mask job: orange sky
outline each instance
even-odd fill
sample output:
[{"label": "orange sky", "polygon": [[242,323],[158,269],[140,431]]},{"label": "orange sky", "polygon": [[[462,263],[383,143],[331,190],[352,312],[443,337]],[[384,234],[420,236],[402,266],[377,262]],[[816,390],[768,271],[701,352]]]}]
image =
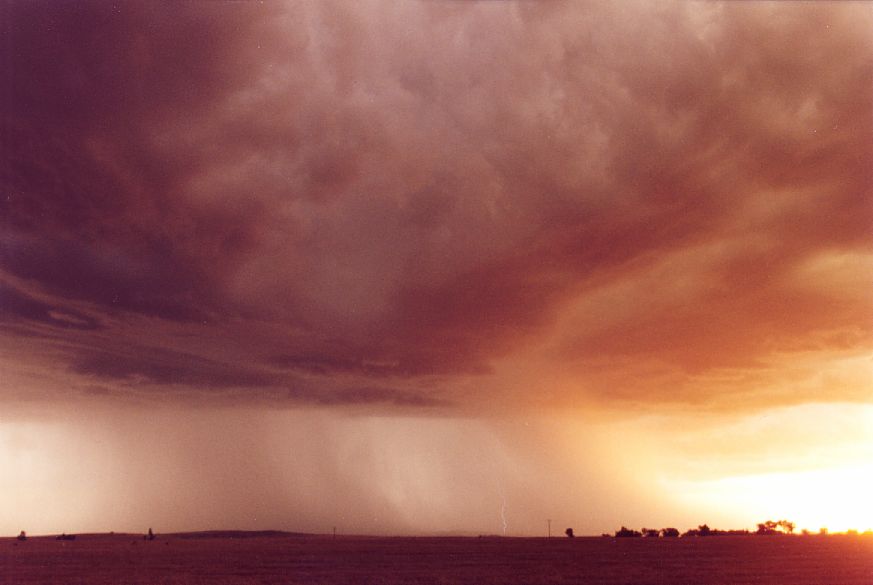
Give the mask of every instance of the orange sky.
[{"label": "orange sky", "polygon": [[153,3],[48,5],[12,1],[1,6],[0,102],[0,502],[0,533],[105,530],[263,528],[326,532],[542,534],[550,517],[557,532],[598,533],[624,525],[749,527],[768,518],[791,518],[804,528],[873,529],[873,463],[873,8],[864,3],[420,2],[191,3],[170,11]]}]

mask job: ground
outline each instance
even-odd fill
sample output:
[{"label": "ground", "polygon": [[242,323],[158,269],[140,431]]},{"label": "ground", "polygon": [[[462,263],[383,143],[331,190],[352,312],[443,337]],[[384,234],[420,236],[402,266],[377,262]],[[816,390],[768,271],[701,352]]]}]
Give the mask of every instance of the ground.
[{"label": "ground", "polygon": [[202,584],[336,584],[389,585],[462,584],[505,585],[615,584],[656,585],[713,584],[870,585],[873,581],[873,536],[800,536],[661,539],[570,538],[381,538],[266,535],[252,538],[159,536],[155,541],[145,542],[140,535],[109,535],[81,535],[74,541],[58,541],[51,537],[31,538],[21,543],[12,538],[0,539],[0,583],[19,585],[61,583],[68,585],[146,584],[151,585]]}]

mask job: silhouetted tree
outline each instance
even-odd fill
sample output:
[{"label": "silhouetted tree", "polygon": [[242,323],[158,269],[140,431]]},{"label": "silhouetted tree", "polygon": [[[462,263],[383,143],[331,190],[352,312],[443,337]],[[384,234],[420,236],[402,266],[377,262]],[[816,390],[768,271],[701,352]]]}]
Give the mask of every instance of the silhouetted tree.
[{"label": "silhouetted tree", "polygon": [[762,523],[757,524],[756,534],[761,535],[773,535],[783,533],[792,534],[795,528],[795,524],[785,519],[776,521],[768,520]]},{"label": "silhouetted tree", "polygon": [[649,529],[644,527],[641,531],[643,537],[652,538],[656,538],[660,536],[660,531],[656,529]]},{"label": "silhouetted tree", "polygon": [[20,541],[25,541],[27,538],[26,533],[23,529],[17,537],[17,540]]},{"label": "silhouetted tree", "polygon": [[615,537],[619,538],[634,537],[639,537],[643,535],[638,531],[631,530],[624,526],[622,526],[621,529],[615,532]]},{"label": "silhouetted tree", "polygon": [[572,528],[567,528],[565,531],[566,536],[570,538],[574,538],[575,536],[574,532]]},{"label": "silhouetted tree", "polygon": [[709,528],[707,524],[703,524],[705,525],[700,525],[697,530],[697,535],[700,536],[710,536],[712,532],[710,528]]},{"label": "silhouetted tree", "polygon": [[665,528],[661,530],[661,535],[664,537],[679,537],[680,533],[678,529],[674,528]]},{"label": "silhouetted tree", "polygon": [[151,528],[148,529],[148,534],[143,538],[146,540],[151,541],[155,540],[156,537]]}]

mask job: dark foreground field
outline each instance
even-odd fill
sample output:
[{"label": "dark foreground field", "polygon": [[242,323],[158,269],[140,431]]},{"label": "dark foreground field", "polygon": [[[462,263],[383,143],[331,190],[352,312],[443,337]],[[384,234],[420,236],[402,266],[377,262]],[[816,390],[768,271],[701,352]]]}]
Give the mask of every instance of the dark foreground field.
[{"label": "dark foreground field", "polygon": [[74,541],[57,541],[52,538],[32,538],[24,542],[0,538],[0,583],[7,584],[212,584],[462,584],[698,584],[873,585],[873,538],[860,536],[800,537],[734,537],[671,539],[622,539],[602,538],[550,539],[504,538],[380,538],[272,536],[253,538],[202,538],[162,537],[147,543],[135,535],[81,536]]}]

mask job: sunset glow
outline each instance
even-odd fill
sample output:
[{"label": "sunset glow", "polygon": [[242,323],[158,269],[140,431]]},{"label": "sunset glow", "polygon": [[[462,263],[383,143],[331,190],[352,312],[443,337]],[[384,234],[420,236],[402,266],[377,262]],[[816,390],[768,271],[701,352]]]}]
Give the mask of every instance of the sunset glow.
[{"label": "sunset glow", "polygon": [[[873,485],[873,408],[854,404],[814,405],[766,413],[731,429],[731,440],[753,439],[754,443],[771,446],[759,450],[765,457],[743,468],[725,468],[724,476],[691,478],[676,483],[668,482],[670,490],[681,494],[686,503],[705,509],[716,509],[726,517],[741,519],[740,525],[751,526],[765,517],[792,518],[799,530],[806,529],[814,533],[825,527],[831,532],[842,532],[852,529],[862,531],[873,529],[873,512],[868,503],[868,495]],[[828,421],[827,428],[822,428],[821,421]],[[778,435],[786,435],[780,443]]]},{"label": "sunset glow", "polygon": [[845,2],[442,2],[429,0],[322,2],[89,3],[16,1],[0,3],[0,149],[0,534],[160,530],[275,529],[312,533],[541,535],[571,527],[581,535],[644,527],[754,529],[759,521],[788,519],[811,532],[873,529],[873,177],[873,4]]}]

